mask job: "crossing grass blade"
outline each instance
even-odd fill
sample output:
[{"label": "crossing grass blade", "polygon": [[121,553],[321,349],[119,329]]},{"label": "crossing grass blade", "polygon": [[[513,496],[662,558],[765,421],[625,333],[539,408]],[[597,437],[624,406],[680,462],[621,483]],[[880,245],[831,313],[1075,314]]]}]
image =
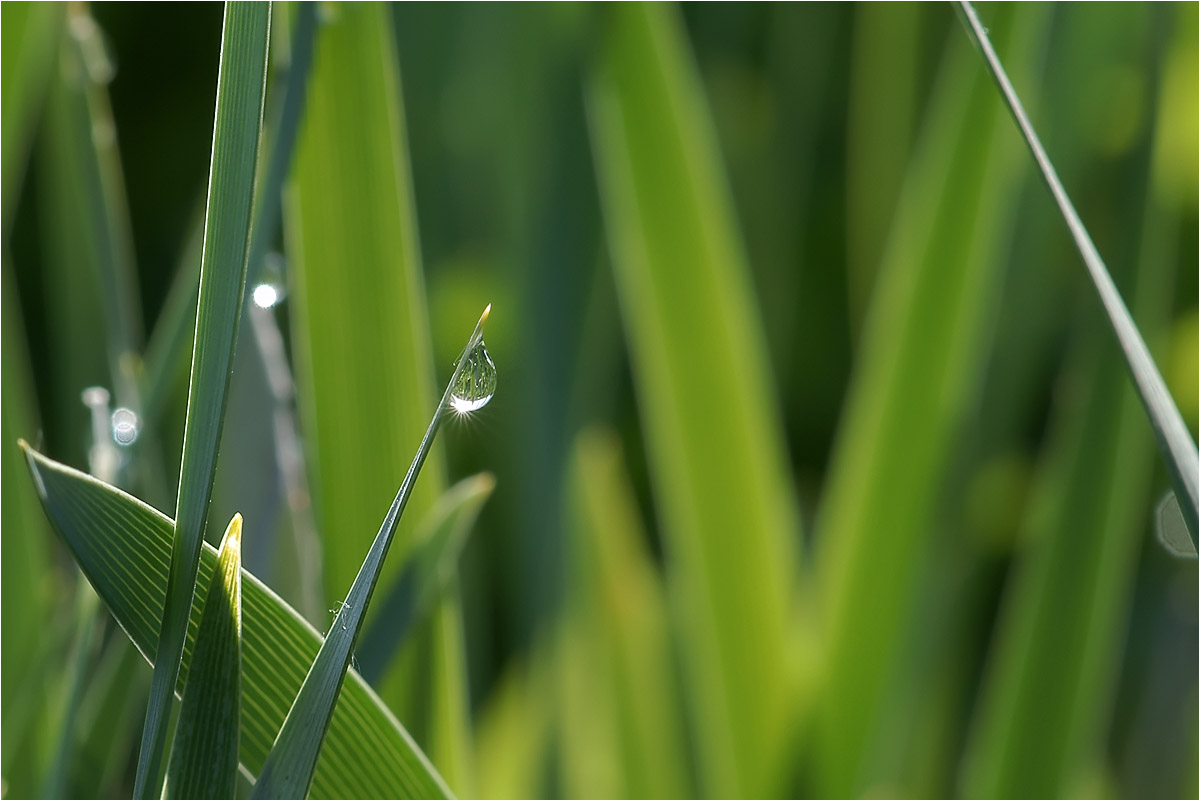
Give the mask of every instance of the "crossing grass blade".
[{"label": "crossing grass blade", "polygon": [[[92,477],[51,460],[22,444],[44,511],[94,588],[137,649],[153,664],[161,624],[174,527],[170,519],[135,498]],[[429,798],[445,796],[445,786],[417,746],[357,672],[351,670],[335,709],[311,789],[312,797]],[[254,576],[243,570],[242,710],[239,753],[241,765],[251,777],[258,774],[322,641],[322,636]],[[217,551],[204,543],[177,688],[180,692],[186,684],[199,621],[217,560]]]},{"label": "crossing grass blade", "polygon": [[218,548],[217,562],[203,608],[169,762],[166,794],[167,798],[233,798],[237,784],[241,706],[241,551],[242,517],[234,515]]},{"label": "crossing grass blade", "polygon": [[[934,539],[936,506],[941,499],[956,435],[966,416],[984,356],[988,299],[999,279],[1018,199],[1020,155],[1001,118],[983,76],[971,72],[973,56],[966,42],[950,40],[905,184],[867,319],[818,519],[816,562],[824,644],[821,701],[816,712],[812,773],[818,795],[853,796],[890,777],[874,775],[888,682],[899,673],[923,557]],[[1041,11],[1023,7],[1002,16],[1015,63],[1029,67],[1045,29]]]},{"label": "crossing grass blade", "polygon": [[968,31],[983,56],[988,70],[994,79],[1065,221],[1102,303],[1150,422],[1169,472],[1194,546],[1200,533],[1200,453],[1145,343],[1092,239],[1070,200],[1021,103],[972,5],[964,0],[958,3]]},{"label": "crossing grass blade", "polygon": [[142,738],[134,795],[140,799],[159,796],[160,769],[172,699],[184,645],[203,539],[242,304],[266,79],[270,4],[231,2],[226,5],[216,105],[204,248],[202,256],[191,374],[175,521],[176,530],[155,670]]},{"label": "crossing grass blade", "polygon": [[491,309],[490,304],[484,311],[460,355],[455,369],[435,410],[410,466],[361,568],[343,602],[291,708],[254,788],[253,798],[280,798],[305,797],[308,793],[332,713],[351,661],[352,652],[400,520],[443,419],[450,411],[450,401],[460,378],[473,362],[468,358],[483,341],[483,328]]},{"label": "crossing grass blade", "polygon": [[677,11],[661,4],[604,6],[602,40],[586,94],[590,132],[615,281],[631,358],[666,552],[675,623],[681,624],[689,706],[695,711],[702,795],[773,795],[781,793],[787,755],[783,745],[792,707],[794,657],[789,646],[799,520],[791,487],[778,406],[769,375],[764,340],[706,106]]}]

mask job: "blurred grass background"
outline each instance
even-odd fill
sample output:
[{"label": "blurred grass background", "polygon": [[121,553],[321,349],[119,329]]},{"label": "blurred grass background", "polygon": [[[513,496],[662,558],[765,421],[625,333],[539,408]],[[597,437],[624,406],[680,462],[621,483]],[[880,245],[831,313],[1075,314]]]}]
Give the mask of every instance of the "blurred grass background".
[{"label": "blurred grass background", "polygon": [[[434,472],[421,478],[427,508],[450,480],[487,469],[498,479],[460,562],[461,613],[452,599],[395,675],[443,686],[433,706],[453,708],[456,681],[465,682],[469,729],[441,725],[410,690],[383,694],[461,795],[1196,795],[1197,789],[1197,573],[1153,540],[1153,506],[1168,486],[1151,435],[1072,243],[950,6],[721,4],[612,8],[400,4],[378,15],[384,55],[322,33],[338,26],[337,9],[320,20],[310,98],[271,263],[293,288],[275,314],[295,358],[317,533],[327,555],[319,599],[294,578],[295,508],[288,508],[270,432],[274,401],[244,324],[210,520],[246,515],[245,564],[323,629],[393,491],[463,334],[489,301],[488,345],[500,373],[494,401],[443,433]],[[95,641],[94,670],[57,763],[80,585],[42,517],[14,441],[23,436],[50,456],[86,470],[92,441],[82,389],[101,384],[128,406],[129,374],[121,355],[153,340],[180,272],[194,271],[211,136],[221,10],[213,5],[3,6],[3,774],[10,795],[38,794],[57,770],[69,794],[129,794],[134,743],[151,671],[111,626]],[[1050,154],[1195,433],[1197,429],[1197,14],[1195,5],[982,6],[980,9]],[[183,428],[185,369],[150,419],[117,482],[168,512]],[[333,104],[356,83],[329,56],[339,46],[380,86],[360,87],[378,127]],[[287,39],[277,14],[267,112],[281,93]],[[344,275],[347,292],[297,269],[301,253]],[[425,286],[405,285],[380,259],[404,259]],[[326,515],[338,498],[352,535],[337,534]]]}]

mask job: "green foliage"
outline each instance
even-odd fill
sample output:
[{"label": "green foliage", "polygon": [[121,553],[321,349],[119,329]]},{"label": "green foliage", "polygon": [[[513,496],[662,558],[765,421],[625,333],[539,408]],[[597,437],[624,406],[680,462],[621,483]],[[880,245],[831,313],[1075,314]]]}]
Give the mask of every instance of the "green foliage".
[{"label": "green foliage", "polygon": [[[184,694],[167,792],[183,793],[181,770],[219,775],[221,796],[307,792],[314,797],[1191,796],[1197,792],[1197,561],[1180,557],[1195,526],[1197,325],[1197,9],[1195,5],[981,6],[978,21],[943,6],[820,4],[575,5],[192,4],[165,14],[114,4],[3,4],[2,14],[2,489],[1,794],[10,797],[157,794],[150,758],[135,758],[144,711],[151,757],[179,692]],[[487,342],[500,382],[487,408],[449,415],[435,390],[472,360],[455,362],[465,319],[495,302]],[[229,578],[241,581],[241,658],[201,666],[200,619],[232,623]],[[223,522],[244,518],[240,573],[202,541],[208,515]],[[300,744],[292,785],[277,784],[279,759]],[[271,309],[246,303],[262,280],[280,293]],[[209,724],[236,704],[241,686],[236,728]],[[223,743],[207,757],[195,738]]]}]

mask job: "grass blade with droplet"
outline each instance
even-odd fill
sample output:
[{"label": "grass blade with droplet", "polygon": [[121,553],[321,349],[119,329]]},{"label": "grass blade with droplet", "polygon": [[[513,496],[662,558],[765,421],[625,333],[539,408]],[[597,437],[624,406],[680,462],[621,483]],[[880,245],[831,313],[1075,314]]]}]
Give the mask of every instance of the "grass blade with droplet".
[{"label": "grass blade with droplet", "polygon": [[392,504],[299,692],[254,788],[253,798],[282,798],[307,796],[329,722],[352,656],[352,651],[401,517],[443,418],[450,410],[451,399],[462,375],[472,363],[471,357],[482,344],[483,325],[490,313],[490,305],[484,311],[467,343]]}]

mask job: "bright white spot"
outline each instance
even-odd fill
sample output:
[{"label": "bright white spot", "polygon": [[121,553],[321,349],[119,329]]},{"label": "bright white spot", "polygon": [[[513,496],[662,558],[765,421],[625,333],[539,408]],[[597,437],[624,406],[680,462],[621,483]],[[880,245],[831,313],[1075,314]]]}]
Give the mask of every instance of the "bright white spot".
[{"label": "bright white spot", "polygon": [[139,420],[135,412],[125,408],[119,408],[112,414],[112,435],[115,442],[122,446],[128,446],[134,443],[138,437],[139,425]]},{"label": "bright white spot", "polygon": [[252,296],[253,302],[262,309],[270,309],[278,303],[279,299],[279,292],[275,286],[267,283],[261,283],[254,288]]},{"label": "bright white spot", "polygon": [[472,412],[481,408],[489,402],[491,395],[473,400],[468,398],[462,397],[452,396],[450,402],[450,407],[458,414],[463,415]]},{"label": "bright white spot", "polygon": [[104,405],[108,403],[110,397],[109,393],[104,387],[94,386],[83,390],[82,395],[82,402],[90,408]]}]

